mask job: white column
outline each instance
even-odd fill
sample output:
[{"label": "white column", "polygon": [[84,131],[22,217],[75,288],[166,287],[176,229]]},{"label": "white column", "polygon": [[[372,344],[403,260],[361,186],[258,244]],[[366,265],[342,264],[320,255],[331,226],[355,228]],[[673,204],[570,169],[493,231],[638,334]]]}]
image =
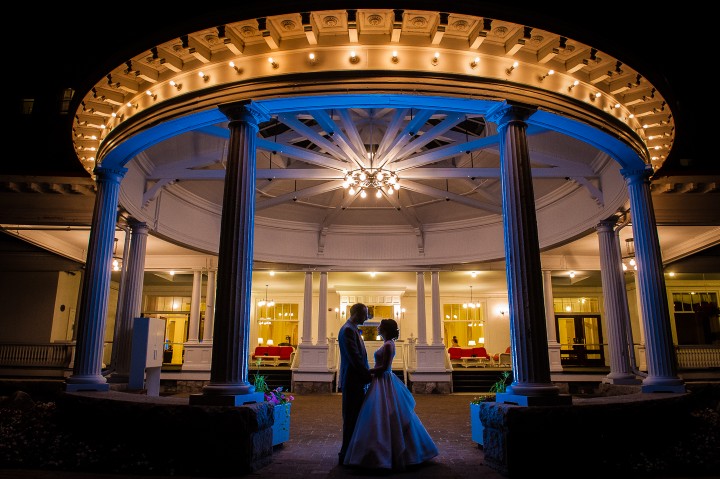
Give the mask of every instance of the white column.
[{"label": "white column", "polygon": [[417,345],[427,345],[426,320],[425,293],[425,283],[424,272],[416,272],[417,280],[417,322],[418,338]]},{"label": "white column", "polygon": [[413,383],[413,390],[418,389],[426,392],[433,391],[441,393],[450,392],[452,384],[452,378],[451,371],[445,365],[447,354],[445,346],[442,341],[439,281],[439,272],[434,270],[431,274],[431,312],[432,342],[428,341],[426,328],[427,322],[425,307],[425,288],[424,273],[417,272],[418,306],[418,344],[414,346],[415,351],[416,365],[415,371],[411,373],[410,379]]},{"label": "white column", "polygon": [[106,391],[110,388],[102,372],[102,356],[110,286],[112,256],[120,183],[128,169],[122,168],[107,168],[100,166],[95,168],[97,190],[89,238],[78,318],[76,346],[73,373],[66,381],[65,387],[67,391],[89,390],[94,391]]},{"label": "white column", "polygon": [[444,345],[442,335],[442,325],[441,304],[439,280],[439,272],[434,270],[431,274],[432,315],[431,320],[433,337],[432,341],[432,345]]},{"label": "white column", "polygon": [[649,375],[643,380],[642,392],[673,392],[682,393],[686,391],[683,380],[677,376],[677,359],[674,351],[667,295],[663,273],[662,260],[654,212],[652,206],[649,183],[650,169],[634,170],[623,169],[621,173],[625,177],[629,195],[637,268],[636,278],[640,296],[642,320],[646,336],[646,357]]},{"label": "white column", "polygon": [[601,275],[606,323],[608,348],[611,368],[603,382],[615,384],[638,384],[639,382],[631,371],[625,326],[628,313],[628,307],[623,294],[624,284],[620,252],[614,232],[614,228],[617,218],[613,217],[607,220],[599,222],[596,227],[598,236],[600,251]]},{"label": "white column", "polygon": [[328,274],[325,270],[320,273],[319,309],[318,318],[318,335],[317,344],[327,344],[327,301],[328,279]]},{"label": "white column", "polygon": [[191,308],[188,329],[188,339],[186,344],[198,344],[198,338],[199,324],[201,300],[202,275],[202,271],[193,271],[193,280],[191,302]]},{"label": "white column", "polygon": [[548,352],[551,372],[562,372],[561,355],[560,351],[561,347],[557,340],[554,306],[554,298],[552,288],[552,270],[543,270],[543,286],[546,322],[546,327],[548,339]]},{"label": "white column", "polygon": [[206,295],[206,311],[203,335],[203,343],[212,343],[213,328],[215,309],[216,276],[215,270],[209,270],[208,275]]},{"label": "white column", "polygon": [[312,344],[312,299],[313,277],[313,273],[309,271],[305,273],[304,294],[303,322],[301,344]]},{"label": "white column", "polygon": [[128,382],[130,373],[133,327],[134,320],[141,315],[142,294],[144,279],[144,269],[148,228],[146,223],[131,219],[127,221],[130,228],[130,250],[126,256],[127,266],[125,281],[120,300],[123,306],[117,319],[118,324],[116,328],[118,335],[114,340],[114,347],[118,348],[116,358],[115,371],[110,378],[110,382]]},{"label": "white column", "polygon": [[485,117],[498,125],[503,223],[509,306],[513,377],[513,381],[504,394],[498,394],[495,399],[501,402],[513,402],[525,406],[572,403],[569,395],[561,396],[558,386],[552,383],[550,372],[537,221],[527,135],[527,119],[535,112],[534,108],[508,103],[497,108]]}]

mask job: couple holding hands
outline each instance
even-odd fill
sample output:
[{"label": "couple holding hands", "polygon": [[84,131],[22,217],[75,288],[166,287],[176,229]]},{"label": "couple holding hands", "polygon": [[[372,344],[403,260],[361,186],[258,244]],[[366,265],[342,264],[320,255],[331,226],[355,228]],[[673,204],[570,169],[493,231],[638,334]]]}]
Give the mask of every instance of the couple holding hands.
[{"label": "couple holding hands", "polygon": [[359,328],[368,318],[368,307],[360,302],[351,306],[349,318],[339,331],[338,338],[341,359],[339,380],[342,393],[343,438],[339,458],[339,465],[363,467],[370,469],[403,470],[410,466],[419,464],[438,455],[437,447],[414,411],[416,401],[405,385],[392,371],[392,362],[395,355],[395,340],[400,336],[396,320],[383,318],[377,332],[383,339],[383,344],[375,353],[375,366],[370,369],[364,344]]}]

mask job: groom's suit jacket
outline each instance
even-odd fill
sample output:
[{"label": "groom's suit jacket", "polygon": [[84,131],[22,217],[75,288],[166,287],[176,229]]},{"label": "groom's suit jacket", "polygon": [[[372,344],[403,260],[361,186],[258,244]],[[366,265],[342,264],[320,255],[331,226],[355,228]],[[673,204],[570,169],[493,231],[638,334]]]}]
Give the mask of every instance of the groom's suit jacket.
[{"label": "groom's suit jacket", "polygon": [[340,329],[338,339],[341,359],[340,366],[340,388],[358,386],[362,386],[371,382],[371,376],[368,370],[369,368],[367,353],[364,343],[360,336],[360,331],[352,321],[348,320]]}]

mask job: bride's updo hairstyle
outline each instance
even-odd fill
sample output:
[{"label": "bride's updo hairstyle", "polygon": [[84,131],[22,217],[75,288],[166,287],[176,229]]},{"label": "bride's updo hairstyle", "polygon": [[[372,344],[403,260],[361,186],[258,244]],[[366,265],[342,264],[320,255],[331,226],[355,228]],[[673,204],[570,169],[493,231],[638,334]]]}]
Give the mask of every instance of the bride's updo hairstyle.
[{"label": "bride's updo hairstyle", "polygon": [[399,329],[397,323],[394,319],[382,319],[379,328],[381,328],[384,333],[385,331],[384,339],[386,340],[390,339],[391,340],[397,340],[399,336]]}]

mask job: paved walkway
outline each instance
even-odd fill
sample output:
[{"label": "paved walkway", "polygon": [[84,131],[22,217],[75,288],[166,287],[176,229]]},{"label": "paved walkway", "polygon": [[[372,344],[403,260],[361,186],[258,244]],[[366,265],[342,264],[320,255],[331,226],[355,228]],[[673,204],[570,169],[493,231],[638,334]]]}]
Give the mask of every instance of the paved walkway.
[{"label": "paved walkway", "polygon": [[[379,476],[387,478],[420,479],[508,479],[484,464],[484,453],[471,438],[469,414],[469,404],[476,393],[456,393],[449,395],[415,395],[417,404],[416,411],[428,431],[435,441],[440,451],[439,456],[421,466],[402,473],[372,473],[337,466],[337,455],[341,442],[341,396],[336,394],[295,396],[291,413],[290,440],[274,449],[272,463],[254,473],[232,477],[275,479],[353,478]],[[159,479],[179,479],[185,476],[139,476],[72,472],[0,469],[0,479],[136,479],[140,477]],[[168,402],[183,401],[178,397],[167,397]],[[150,400],[146,396],[137,400]]]}]

